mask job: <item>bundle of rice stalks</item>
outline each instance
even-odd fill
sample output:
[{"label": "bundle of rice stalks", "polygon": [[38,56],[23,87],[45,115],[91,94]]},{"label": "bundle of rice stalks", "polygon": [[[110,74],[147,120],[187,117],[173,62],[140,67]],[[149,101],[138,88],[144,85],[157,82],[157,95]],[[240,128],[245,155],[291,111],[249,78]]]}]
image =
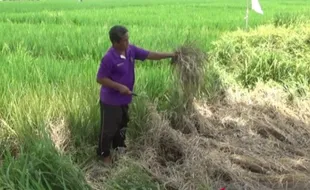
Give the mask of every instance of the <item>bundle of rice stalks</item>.
[{"label": "bundle of rice stalks", "polygon": [[175,88],[173,89],[174,93],[172,96],[173,101],[171,107],[173,107],[172,112],[170,118],[171,126],[175,129],[177,129],[186,134],[195,132],[195,122],[191,122],[195,119],[193,114],[193,102],[195,97],[197,96],[204,81],[204,72],[205,64],[207,60],[207,54],[202,51],[196,44],[194,41],[187,41],[175,50],[178,54],[176,58],[171,61],[174,67],[174,80]]},{"label": "bundle of rice stalks", "polygon": [[204,75],[203,77],[204,71],[204,64],[207,60],[207,55],[203,51],[199,49],[195,42],[186,42],[181,46],[174,51],[178,52],[178,56],[174,59],[172,61],[176,68],[176,81],[180,86],[183,92],[183,96],[188,98],[189,103],[191,103],[194,97],[198,92],[200,88],[203,83]]}]

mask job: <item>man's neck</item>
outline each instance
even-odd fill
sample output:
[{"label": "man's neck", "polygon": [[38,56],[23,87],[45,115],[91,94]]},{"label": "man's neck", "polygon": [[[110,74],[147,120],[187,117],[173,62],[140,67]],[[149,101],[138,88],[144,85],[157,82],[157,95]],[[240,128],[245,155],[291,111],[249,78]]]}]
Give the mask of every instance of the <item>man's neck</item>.
[{"label": "man's neck", "polygon": [[124,50],[120,50],[117,48],[113,46],[114,50],[115,49],[117,53],[121,55],[126,56],[126,51]]}]

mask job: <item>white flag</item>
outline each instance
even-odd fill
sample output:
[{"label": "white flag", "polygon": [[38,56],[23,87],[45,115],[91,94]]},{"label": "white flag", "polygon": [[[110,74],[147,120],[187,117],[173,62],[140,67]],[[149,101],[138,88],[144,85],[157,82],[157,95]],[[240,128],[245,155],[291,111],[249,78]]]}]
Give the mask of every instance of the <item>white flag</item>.
[{"label": "white flag", "polygon": [[252,9],[258,13],[263,14],[263,11],[260,5],[258,0],[252,0]]}]

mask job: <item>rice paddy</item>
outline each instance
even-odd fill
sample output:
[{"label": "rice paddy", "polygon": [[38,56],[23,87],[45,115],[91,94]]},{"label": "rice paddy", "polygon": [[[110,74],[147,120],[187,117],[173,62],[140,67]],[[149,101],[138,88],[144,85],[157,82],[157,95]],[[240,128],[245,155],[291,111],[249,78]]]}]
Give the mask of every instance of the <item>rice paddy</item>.
[{"label": "rice paddy", "polygon": [[[0,189],[157,189],[219,189],[223,187],[230,189],[305,189],[309,183],[310,150],[308,146],[310,134],[309,122],[310,30],[309,19],[310,3],[306,0],[259,0],[265,15],[249,12],[249,31],[245,31],[246,1],[172,0],[143,1],[139,0],[100,1],[96,0],[72,1],[0,1],[0,8],[0,116]],[[99,97],[99,86],[96,82],[96,74],[101,58],[109,47],[108,30],[114,24],[124,24],[129,30],[130,42],[148,50],[169,52],[179,48],[185,56],[177,61],[183,65],[173,65],[170,60],[137,62],[135,90],[137,94],[130,109],[131,118],[128,139],[129,153],[110,169],[104,168],[95,157],[100,122],[98,101]],[[207,60],[193,59],[202,52],[207,54]],[[195,49],[183,45],[189,41],[195,41]]]}]

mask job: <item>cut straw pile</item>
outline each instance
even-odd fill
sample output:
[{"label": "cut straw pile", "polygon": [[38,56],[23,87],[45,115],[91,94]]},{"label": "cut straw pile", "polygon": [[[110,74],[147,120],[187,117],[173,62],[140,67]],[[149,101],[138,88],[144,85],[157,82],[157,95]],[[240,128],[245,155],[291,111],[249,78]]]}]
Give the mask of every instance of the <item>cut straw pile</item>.
[{"label": "cut straw pile", "polygon": [[[310,185],[310,143],[309,110],[304,110],[300,107],[290,108],[284,104],[278,104],[271,100],[277,96],[282,96],[283,92],[274,92],[274,88],[266,91],[257,90],[249,94],[245,92],[227,92],[226,98],[219,103],[211,105],[201,102],[195,102],[194,113],[199,119],[199,131],[186,134],[171,127],[169,120],[165,115],[157,112],[155,106],[149,106],[150,115],[147,124],[150,129],[145,136],[144,141],[139,147],[135,147],[133,151],[139,155],[141,165],[158,181],[166,185],[166,189],[219,189],[225,186],[227,190],[247,189],[252,190],[308,189]],[[310,106],[310,101],[305,101],[302,105]]]}]

